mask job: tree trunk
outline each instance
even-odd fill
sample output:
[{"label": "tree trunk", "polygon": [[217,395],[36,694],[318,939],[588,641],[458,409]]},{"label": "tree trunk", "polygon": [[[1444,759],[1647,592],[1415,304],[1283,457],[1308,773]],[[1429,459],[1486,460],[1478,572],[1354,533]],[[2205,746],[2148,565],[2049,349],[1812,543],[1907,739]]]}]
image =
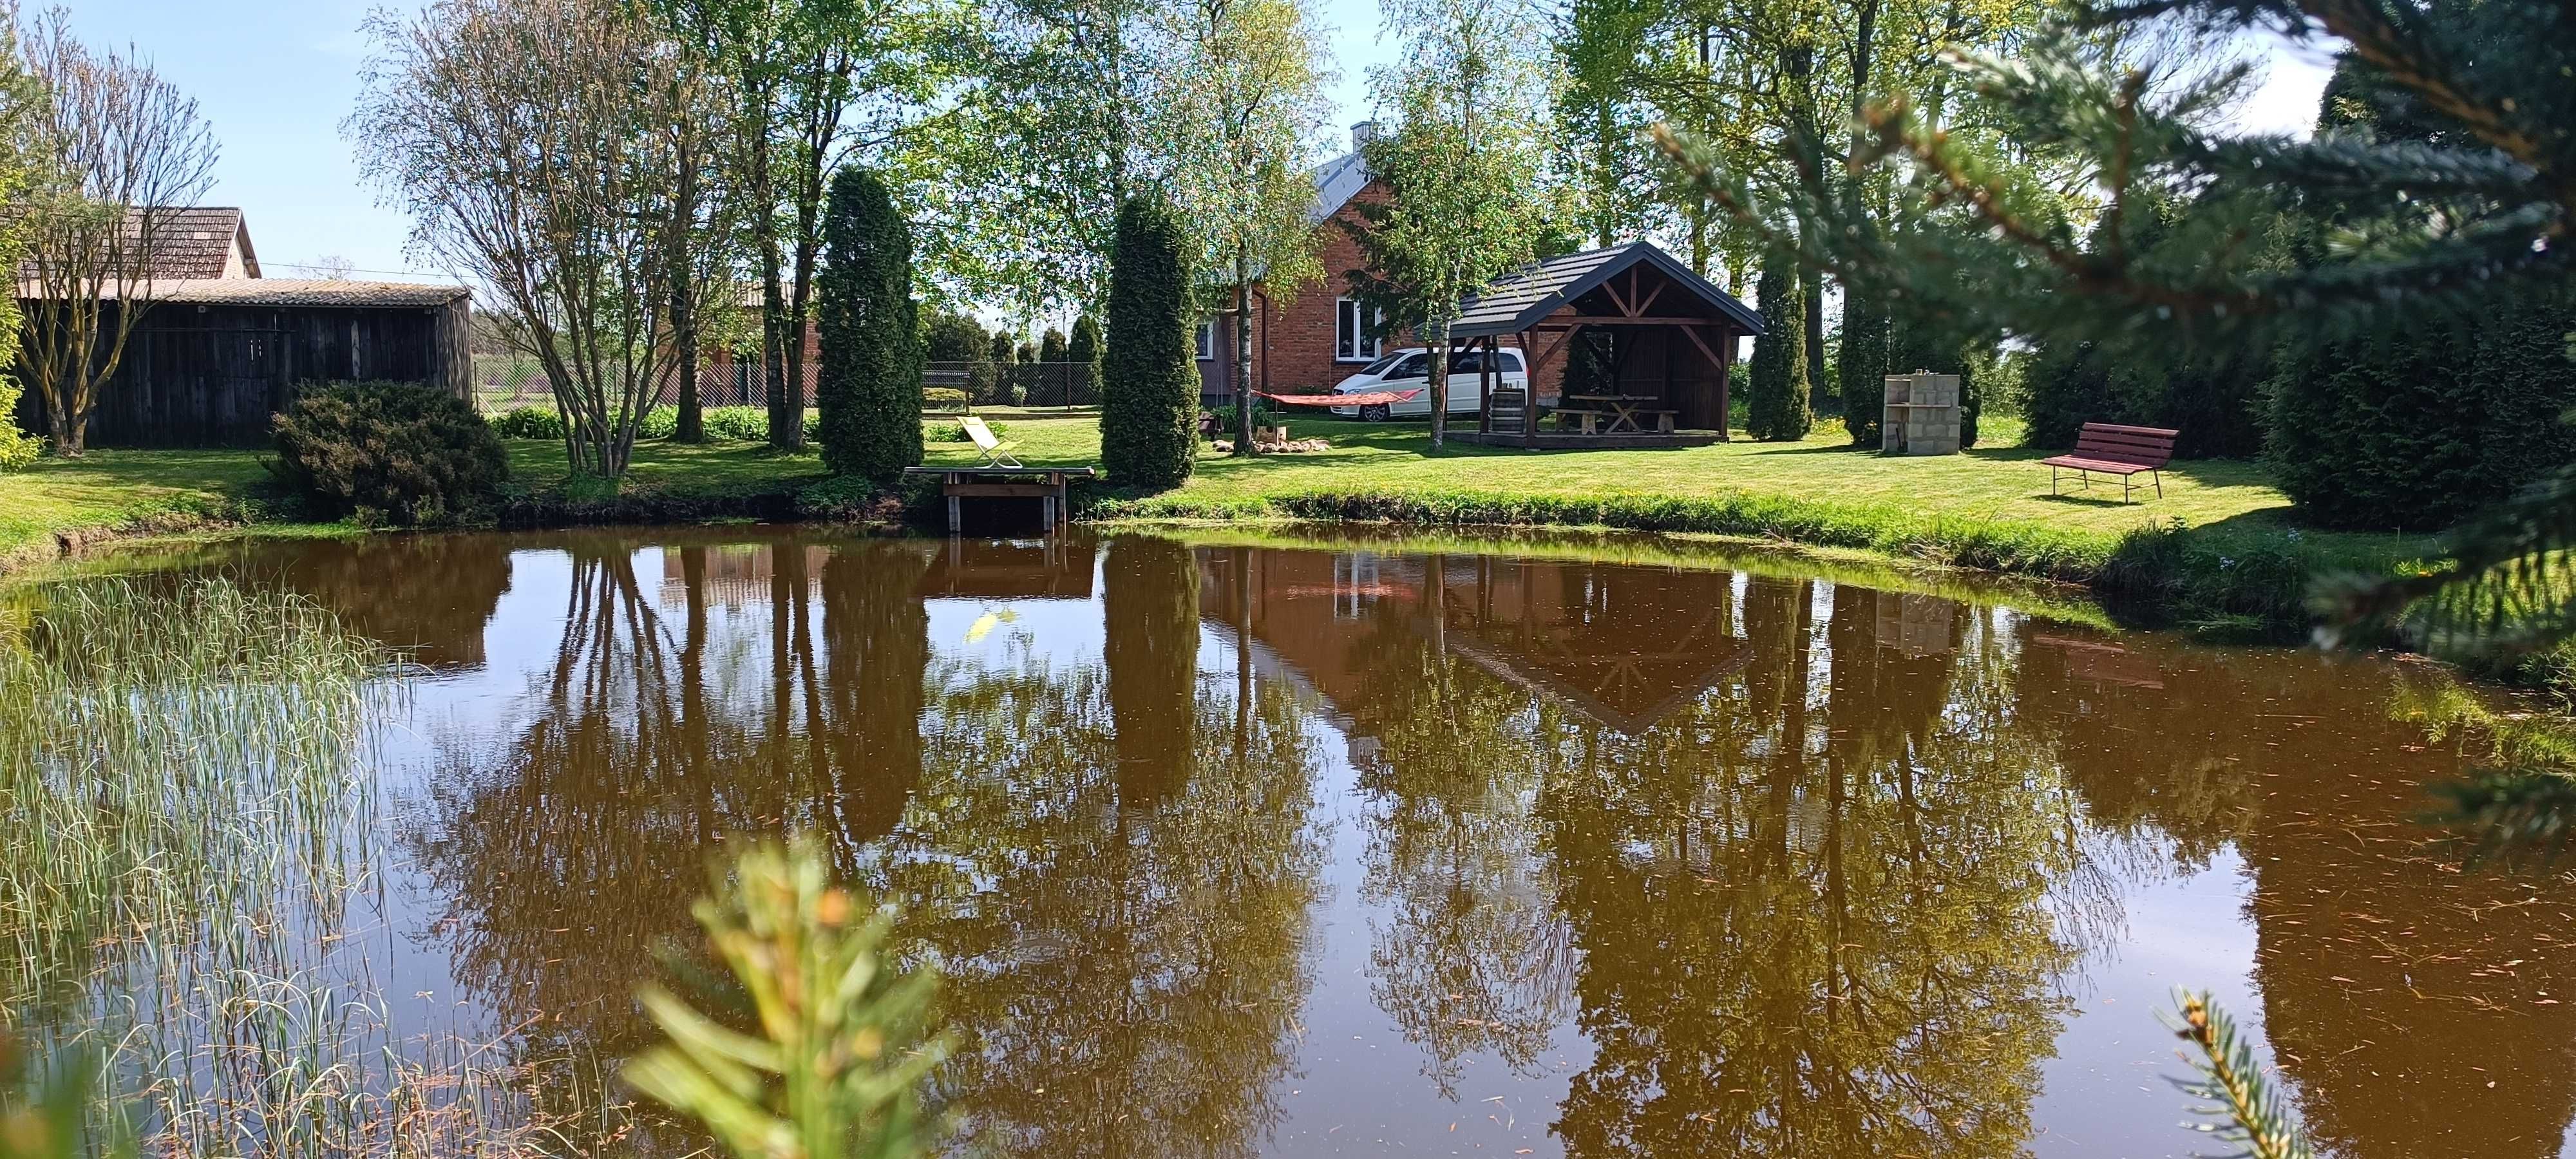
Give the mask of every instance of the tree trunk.
[{"label": "tree trunk", "polygon": [[80,458],[85,451],[86,408],[64,405],[59,389],[45,392],[45,403],[52,440],[52,453],[59,458]]},{"label": "tree trunk", "polygon": [[789,299],[788,342],[783,373],[787,382],[787,439],[781,445],[790,450],[804,450],[805,372],[805,339],[810,327],[815,248],[810,239],[815,228],[800,211],[800,228]]},{"label": "tree trunk", "polygon": [[[1431,400],[1430,429],[1430,446],[1435,452],[1444,446],[1448,392],[1448,370],[1450,345],[1445,324],[1437,327],[1438,335],[1428,342],[1429,372],[1428,383]],[[1524,402],[1524,422],[1534,424],[1536,419],[1534,381],[1530,387],[1532,396]]]},{"label": "tree trunk", "polygon": [[678,219],[674,224],[671,260],[671,316],[677,357],[676,388],[677,424],[672,439],[685,444],[704,441],[698,377],[697,310],[689,235],[695,222],[698,191],[695,149],[684,145],[679,164]]},{"label": "tree trunk", "polygon": [[1823,369],[1827,364],[1824,360],[1824,328],[1822,314],[1823,280],[1822,273],[1801,263],[1800,278],[1806,314],[1804,336],[1809,370],[1811,410],[1826,403],[1819,401],[1829,399]]},{"label": "tree trunk", "polygon": [[1250,358],[1251,352],[1250,297],[1249,293],[1250,263],[1247,247],[1238,250],[1235,273],[1236,285],[1233,384],[1236,403],[1237,455],[1256,454],[1254,413],[1256,396],[1252,392]]},{"label": "tree trunk", "polygon": [[758,261],[761,293],[761,335],[763,400],[767,414],[767,441],[770,446],[783,449],[793,446],[785,440],[801,434],[801,414],[786,419],[786,385],[783,362],[786,307],[776,217],[777,193],[772,169],[770,87],[765,85],[742,95],[752,119],[745,127],[746,190],[753,242]]}]

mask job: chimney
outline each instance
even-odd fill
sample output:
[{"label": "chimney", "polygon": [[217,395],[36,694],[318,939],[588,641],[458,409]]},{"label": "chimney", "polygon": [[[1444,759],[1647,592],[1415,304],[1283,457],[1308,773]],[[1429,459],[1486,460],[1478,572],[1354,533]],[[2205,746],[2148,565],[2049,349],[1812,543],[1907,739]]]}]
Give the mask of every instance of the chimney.
[{"label": "chimney", "polygon": [[1373,119],[1357,122],[1349,127],[1352,149],[1353,153],[1362,152],[1370,142],[1378,137],[1381,125],[1378,121]]}]

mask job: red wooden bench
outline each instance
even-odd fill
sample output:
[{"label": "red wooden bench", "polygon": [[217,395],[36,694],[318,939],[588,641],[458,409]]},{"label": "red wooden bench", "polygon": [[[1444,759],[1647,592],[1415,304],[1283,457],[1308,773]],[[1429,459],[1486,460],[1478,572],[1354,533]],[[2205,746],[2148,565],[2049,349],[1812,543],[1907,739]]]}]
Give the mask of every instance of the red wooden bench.
[{"label": "red wooden bench", "polygon": [[2041,460],[2052,468],[2051,495],[2057,495],[2060,472],[2075,469],[2088,491],[2090,474],[2097,473],[2120,476],[2123,481],[2123,502],[2129,502],[2135,473],[2150,473],[2158,496],[2162,497],[2160,469],[2170,461],[2178,430],[2087,422],[2082,426],[2074,453]]}]

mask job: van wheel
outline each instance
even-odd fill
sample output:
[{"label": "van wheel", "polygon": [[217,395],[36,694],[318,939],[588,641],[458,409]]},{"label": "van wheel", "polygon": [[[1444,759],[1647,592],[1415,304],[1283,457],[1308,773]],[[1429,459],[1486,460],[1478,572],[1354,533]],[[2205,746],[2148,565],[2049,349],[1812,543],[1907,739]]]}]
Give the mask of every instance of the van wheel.
[{"label": "van wheel", "polygon": [[1389,404],[1364,404],[1359,410],[1359,417],[1365,422],[1387,422],[1391,416],[1391,409]]}]

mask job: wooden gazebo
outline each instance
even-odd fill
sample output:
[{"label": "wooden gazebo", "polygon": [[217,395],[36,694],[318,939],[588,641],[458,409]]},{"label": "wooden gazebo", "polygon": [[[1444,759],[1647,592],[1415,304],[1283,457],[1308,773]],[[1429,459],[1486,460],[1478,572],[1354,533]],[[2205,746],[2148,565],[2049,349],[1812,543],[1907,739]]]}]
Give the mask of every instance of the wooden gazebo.
[{"label": "wooden gazebo", "polygon": [[[1466,303],[1449,334],[1463,349],[1476,350],[1481,404],[1476,430],[1452,435],[1459,441],[1519,447],[1657,447],[1701,445],[1727,438],[1728,376],[1738,338],[1762,333],[1758,314],[1649,242],[1639,242],[1545,259],[1498,281],[1483,295]],[[1581,387],[1569,386],[1556,407],[1558,429],[1541,430],[1534,398],[1497,388],[1497,348],[1505,334],[1525,353],[1531,394],[1543,393],[1541,383],[1563,381],[1575,342],[1591,342],[1595,363],[1607,367]]]}]

